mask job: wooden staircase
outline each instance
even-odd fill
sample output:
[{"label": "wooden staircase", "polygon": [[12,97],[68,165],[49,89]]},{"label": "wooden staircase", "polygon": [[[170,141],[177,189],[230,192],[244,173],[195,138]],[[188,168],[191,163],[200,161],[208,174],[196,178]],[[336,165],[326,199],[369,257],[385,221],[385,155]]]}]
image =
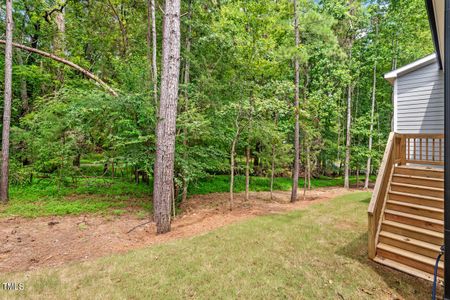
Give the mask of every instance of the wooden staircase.
[{"label": "wooden staircase", "polygon": [[[433,280],[434,265],[443,243],[444,219],[444,173],[442,168],[401,163],[396,159],[405,149],[401,147],[401,141],[395,141],[395,136],[391,136],[385,155],[369,209],[369,257],[379,263],[427,280]],[[444,269],[443,257],[441,259],[438,270],[438,276],[442,278]]]},{"label": "wooden staircase", "polygon": [[[444,185],[443,176],[443,171],[438,169],[426,169],[403,166],[396,166],[394,169],[381,224],[376,251],[375,261],[422,278],[432,280],[433,271],[436,258],[440,252],[440,247],[443,243],[443,189]],[[443,278],[443,259],[441,260],[438,271],[439,276]]]}]

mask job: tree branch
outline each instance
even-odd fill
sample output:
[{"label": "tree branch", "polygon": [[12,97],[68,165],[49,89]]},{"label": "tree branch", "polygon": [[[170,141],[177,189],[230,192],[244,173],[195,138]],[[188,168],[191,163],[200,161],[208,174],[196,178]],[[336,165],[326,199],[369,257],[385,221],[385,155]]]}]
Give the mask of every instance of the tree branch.
[{"label": "tree branch", "polygon": [[44,12],[44,18],[49,24],[51,23],[50,19],[53,13],[58,12],[62,13],[64,9],[67,5],[69,3],[65,2],[59,6],[53,8],[52,10]]},{"label": "tree branch", "polygon": [[[84,75],[97,83],[112,95],[116,97],[118,96],[117,92],[97,76],[87,70],[72,62],[60,57],[50,53],[23,45],[17,43],[13,43],[13,46],[20,49],[38,54],[64,64],[78,71]],[[5,40],[0,39],[0,44],[6,44]]]}]

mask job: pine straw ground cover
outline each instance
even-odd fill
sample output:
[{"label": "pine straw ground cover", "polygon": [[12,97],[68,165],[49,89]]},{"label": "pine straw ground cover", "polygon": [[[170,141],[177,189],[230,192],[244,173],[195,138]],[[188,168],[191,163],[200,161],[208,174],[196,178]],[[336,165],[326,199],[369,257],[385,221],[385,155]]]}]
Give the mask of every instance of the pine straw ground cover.
[{"label": "pine straw ground cover", "polygon": [[366,210],[371,194],[362,192],[349,194],[324,203],[313,205],[305,210],[259,217],[212,231],[206,234],[133,251],[123,255],[114,255],[93,261],[27,272],[0,274],[0,282],[24,282],[25,291],[0,291],[0,298],[67,299],[175,299],[183,298],[204,299],[272,299],[276,298],[297,299],[427,299],[432,289],[430,283],[375,264],[367,260],[367,217]]}]

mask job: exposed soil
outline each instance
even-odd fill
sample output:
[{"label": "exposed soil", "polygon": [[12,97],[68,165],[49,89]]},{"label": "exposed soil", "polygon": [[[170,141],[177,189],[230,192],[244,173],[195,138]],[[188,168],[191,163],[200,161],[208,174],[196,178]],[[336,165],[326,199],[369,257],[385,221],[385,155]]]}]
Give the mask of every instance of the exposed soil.
[{"label": "exposed soil", "polygon": [[143,225],[128,233],[130,229],[147,221],[132,213],[119,216],[103,216],[95,215],[52,217],[45,217],[33,219],[19,218],[6,218],[0,219],[0,272],[23,271],[49,266],[55,266],[75,261],[89,260],[111,254],[124,252],[130,250],[185,237],[189,237],[205,233],[219,227],[256,216],[303,209],[313,203],[321,203],[350,191],[342,188],[325,188],[309,191],[305,200],[293,204],[289,203],[290,192],[274,192],[272,201],[268,192],[250,193],[250,200],[245,202],[243,193],[235,195],[233,211],[228,210],[228,194],[215,194],[196,196],[189,199],[183,209],[183,214],[176,217],[172,224],[172,231],[164,235],[156,235],[154,223]]}]

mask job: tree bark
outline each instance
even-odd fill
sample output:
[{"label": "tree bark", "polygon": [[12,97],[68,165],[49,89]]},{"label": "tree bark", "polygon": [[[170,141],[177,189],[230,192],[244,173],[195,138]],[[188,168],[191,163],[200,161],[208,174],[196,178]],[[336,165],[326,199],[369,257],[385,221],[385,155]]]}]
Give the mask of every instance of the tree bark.
[{"label": "tree bark", "polygon": [[180,0],[166,0],[164,12],[163,33],[162,73],[160,106],[157,129],[156,159],[155,161],[153,202],[154,204],[154,214],[157,230],[157,234],[162,234],[170,231],[171,225],[170,207],[174,174],[174,165],[177,109],[179,79],[180,71]]},{"label": "tree bark", "polygon": [[230,154],[230,186],[229,205],[229,209],[231,212],[233,208],[234,196],[234,183],[235,163],[235,158],[236,146],[239,134],[238,132],[237,132],[232,142],[232,144]]},{"label": "tree bark", "polygon": [[153,72],[152,51],[152,7],[151,0],[148,0],[147,3],[147,37],[146,35],[147,41],[147,52],[148,68],[149,76],[147,88],[148,88],[150,95],[151,95],[150,91],[151,89],[153,78]]},{"label": "tree bark", "polygon": [[247,145],[246,150],[246,169],[245,174],[246,178],[245,183],[245,200],[248,201],[249,199],[249,194],[250,176],[250,164],[251,156],[250,158],[251,152],[251,150],[249,145]]},{"label": "tree bark", "polygon": [[156,21],[156,17],[155,0],[151,0],[151,8],[152,30],[152,59],[153,83],[153,87],[154,99],[156,106],[157,114],[158,112],[158,79],[157,58],[157,42]]},{"label": "tree bark", "polygon": [[[50,53],[23,45],[22,44],[12,43],[12,46],[30,52],[38,54],[64,64],[78,71],[87,77],[96,82],[107,91],[112,95],[117,97],[118,95],[116,91],[115,91],[108,85],[102,80],[95,75],[85,69],[74,63],[65,59]],[[6,45],[7,41],[0,39],[0,44]],[[6,46],[5,48],[5,55],[6,53]]]},{"label": "tree bark", "polygon": [[308,190],[312,189],[311,188],[311,166],[310,149],[310,145],[307,145],[307,152],[306,156],[307,162],[307,172]]},{"label": "tree bark", "polygon": [[345,164],[344,171],[344,187],[348,189],[350,186],[349,181],[350,163],[350,159],[351,137],[351,122],[352,114],[351,110],[352,94],[352,88],[350,83],[348,87],[347,104],[347,123],[346,142]]},{"label": "tree bark", "polygon": [[[374,121],[374,116],[376,99],[376,95],[377,73],[377,57],[375,57],[373,72],[373,83],[372,92],[371,115],[370,127],[369,140],[369,146],[368,144],[369,155],[367,161],[366,174],[364,188],[367,189],[369,188],[369,184],[371,169],[372,152]],[[376,25],[376,38],[378,38],[378,22]],[[377,46],[377,41],[376,39],[375,46],[376,48]]]},{"label": "tree bark", "polygon": [[240,136],[241,130],[239,122],[240,117],[242,112],[242,108],[240,107],[239,106],[239,111],[235,119],[235,127],[236,131],[234,136],[232,142],[230,153],[230,186],[229,205],[229,209],[231,212],[233,208],[234,196],[234,184],[235,162],[235,158],[237,142],[238,142]]},{"label": "tree bark", "polygon": [[248,123],[249,127],[247,139],[246,154],[246,158],[245,179],[245,200],[248,201],[249,199],[250,173],[251,150],[250,144],[251,142],[250,133],[252,132],[253,118],[253,107],[254,103],[253,98],[253,92],[252,90],[250,97],[250,106],[249,119]]},{"label": "tree bark", "polygon": [[341,149],[340,145],[341,141],[341,115],[342,113],[340,109],[341,107],[341,98],[339,98],[338,109],[338,114],[337,112],[338,120],[338,126],[337,131],[338,129],[337,144],[337,156],[336,160],[339,164],[338,173],[339,176],[341,173],[341,166],[342,166],[341,162],[341,158],[340,153]]},{"label": "tree bark", "polygon": [[[303,177],[304,181],[303,194],[303,200],[306,200],[306,196],[307,184],[307,168],[305,163],[304,172],[304,179]],[[305,146],[303,143],[303,148],[305,148]]]},{"label": "tree bark", "polygon": [[115,16],[118,22],[121,34],[122,40],[122,48],[121,52],[123,57],[126,57],[128,50],[128,32],[126,22],[123,21],[121,16],[114,5],[115,4],[112,4],[110,0],[107,0],[108,4],[110,7],[114,16]]},{"label": "tree bark", "polygon": [[6,31],[5,54],[5,69],[4,92],[4,110],[3,119],[2,142],[2,162],[1,175],[0,198],[3,203],[7,203],[9,198],[9,158],[10,136],[11,105],[12,97],[12,51],[13,28],[12,5],[12,0],[6,0]]},{"label": "tree bark", "polygon": [[[396,69],[397,68],[398,54],[398,33],[396,33],[392,43],[393,47],[393,55],[392,59],[391,68],[392,71]],[[393,108],[395,104],[394,101],[395,100],[394,95],[395,95],[394,86],[392,86],[391,89],[391,100],[392,106]],[[391,131],[393,132],[395,128],[394,127],[394,117],[392,112],[391,115]]]},{"label": "tree bark", "polygon": [[[55,14],[55,22],[57,27],[57,31],[55,36],[53,40],[54,53],[59,56],[63,57],[64,56],[65,48],[65,17],[64,8],[62,8],[61,11],[56,11]],[[61,82],[65,81],[64,80],[64,70],[62,67],[58,66],[57,70],[57,79]]]},{"label": "tree bark", "polygon": [[357,167],[356,174],[356,187],[358,190],[359,186],[359,177],[360,169],[361,168]]},{"label": "tree bark", "polygon": [[373,85],[372,96],[371,111],[371,115],[369,141],[368,149],[369,151],[369,155],[367,161],[366,174],[364,188],[368,190],[371,170],[371,161],[372,157],[371,150],[372,152],[373,142],[374,116],[376,97],[376,81],[377,67],[377,63],[375,62],[373,74]]},{"label": "tree bark", "polygon": [[[192,27],[191,23],[192,15],[192,0],[189,0],[188,5],[188,30],[186,38],[186,57],[184,74],[185,94],[185,105],[184,110],[186,113],[189,109],[189,93],[188,86],[190,82],[190,61],[191,37]],[[189,182],[186,175],[187,174],[183,174],[183,183],[182,198],[182,202],[185,202],[187,199],[188,188]],[[188,131],[186,125],[183,133],[183,144],[186,150],[188,147]],[[188,151],[184,151],[185,161],[188,157]]]},{"label": "tree bark", "polygon": [[[29,107],[29,100],[27,83],[26,78],[25,80],[24,76],[21,76],[20,81],[20,92],[22,103],[22,116],[28,114],[30,108]],[[23,66],[24,64],[23,59],[21,54],[17,55],[17,60],[20,66]]]},{"label": "tree bark", "polygon": [[[292,179],[293,177],[292,183],[291,202],[297,201],[299,170],[300,148],[299,137],[300,133],[299,118],[299,84],[300,78],[299,61],[296,55],[294,65],[295,63],[295,97],[294,102],[295,118],[295,122],[294,143],[295,153],[293,170]],[[295,44],[297,48],[300,44],[299,21],[297,0],[294,0],[294,11],[295,25],[294,23],[295,31]]]},{"label": "tree bark", "polygon": [[[276,149],[275,144],[276,143],[272,142],[272,151],[271,160],[272,158],[271,167],[271,171],[270,190],[270,199],[273,200],[273,189],[274,179],[275,167]],[[278,126],[278,113],[275,113],[275,127],[277,130]]]}]

